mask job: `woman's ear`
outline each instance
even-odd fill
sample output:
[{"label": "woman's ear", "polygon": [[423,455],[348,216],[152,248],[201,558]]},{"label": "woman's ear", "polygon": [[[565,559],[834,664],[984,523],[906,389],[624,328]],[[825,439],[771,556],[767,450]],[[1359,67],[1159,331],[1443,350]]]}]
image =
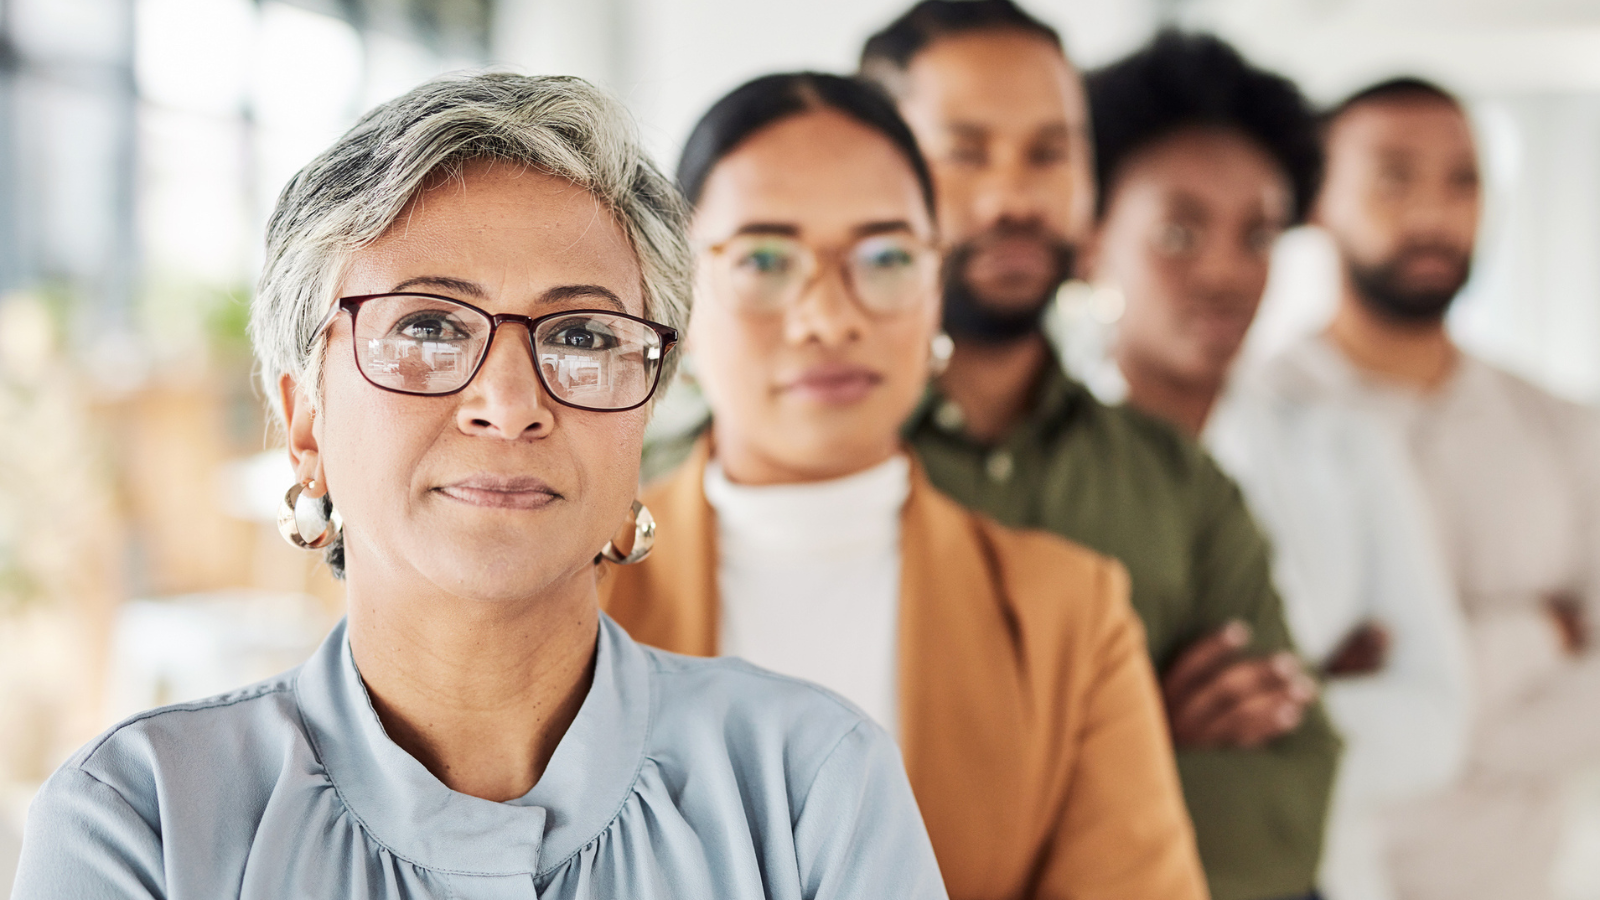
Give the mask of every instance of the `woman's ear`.
[{"label": "woman's ear", "polygon": [[314,406],[293,378],[286,374],[280,378],[280,397],[285,418],[288,449],[298,483],[313,482],[305,494],[313,498],[323,496],[328,490],[321,462]]}]

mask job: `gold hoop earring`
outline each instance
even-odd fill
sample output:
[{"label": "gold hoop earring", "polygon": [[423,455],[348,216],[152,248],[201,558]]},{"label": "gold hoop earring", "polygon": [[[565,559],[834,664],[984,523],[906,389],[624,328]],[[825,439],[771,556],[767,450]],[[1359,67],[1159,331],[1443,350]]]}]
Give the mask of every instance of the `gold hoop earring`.
[{"label": "gold hoop earring", "polygon": [[933,376],[941,375],[947,370],[954,351],[954,342],[948,333],[941,330],[930,340],[930,357],[929,370]]},{"label": "gold hoop earring", "polygon": [[656,525],[648,508],[636,499],[632,505],[632,514],[634,521],[634,538],[630,551],[624,555],[616,547],[614,542],[608,541],[602,550],[600,555],[607,560],[620,565],[637,564],[649,556],[656,538]]},{"label": "gold hoop earring", "polygon": [[309,480],[292,485],[285,495],[279,509],[277,521],[279,532],[291,545],[308,550],[323,549],[336,541],[342,533],[342,519],[326,493],[319,499],[320,513],[324,521],[322,530],[309,540],[301,534],[296,513],[297,504],[304,491],[315,484],[314,480]]}]

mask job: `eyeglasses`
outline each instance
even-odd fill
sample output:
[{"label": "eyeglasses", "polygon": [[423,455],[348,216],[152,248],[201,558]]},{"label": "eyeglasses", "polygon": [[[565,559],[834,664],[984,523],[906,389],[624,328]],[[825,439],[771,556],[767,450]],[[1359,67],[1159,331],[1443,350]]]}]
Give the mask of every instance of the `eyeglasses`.
[{"label": "eyeglasses", "polygon": [[741,312],[773,314],[797,303],[820,275],[825,261],[840,266],[846,281],[858,303],[871,314],[895,314],[914,306],[937,290],[939,259],[937,251],[928,243],[908,234],[889,233],[865,237],[846,247],[819,250],[791,236],[768,234],[740,234],[704,250],[711,256],[712,274],[720,295],[727,296]]},{"label": "eyeglasses", "polygon": [[629,315],[603,310],[567,310],[537,317],[508,314],[493,315],[464,302],[436,295],[403,293],[342,297],[317,330],[320,335],[342,311],[350,312],[355,362],[364,379],[380,389],[405,394],[432,396],[454,394],[464,389],[480,370],[499,326],[514,323],[525,327],[539,383],[551,398],[566,406],[587,411],[625,411],[644,405],[657,389],[665,356],[678,340],[677,330]]}]

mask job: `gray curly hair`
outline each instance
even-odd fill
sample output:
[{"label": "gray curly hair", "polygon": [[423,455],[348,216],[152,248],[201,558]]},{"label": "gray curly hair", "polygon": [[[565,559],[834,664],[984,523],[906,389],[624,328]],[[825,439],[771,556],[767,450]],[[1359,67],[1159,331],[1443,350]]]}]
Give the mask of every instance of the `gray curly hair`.
[{"label": "gray curly hair", "polygon": [[[370,111],[353,128],[292,178],[279,198],[267,228],[266,259],[251,310],[249,333],[258,357],[260,383],[280,427],[285,423],[278,381],[287,374],[305,387],[313,409],[321,403],[321,380],[326,341],[316,330],[334,302],[351,253],[384,235],[414,197],[439,176],[456,177],[466,163],[487,159],[524,165],[567,180],[588,191],[612,211],[640,262],[646,317],[683,331],[689,316],[693,263],[686,237],[687,209],[677,189],[650,161],[638,141],[631,116],[619,102],[581,79],[493,73],[434,80]],[[324,552],[334,576],[343,576],[344,550],[342,537]],[[659,383],[671,384],[677,354],[668,354]]]},{"label": "gray curly hair", "polygon": [[[285,373],[308,387],[309,402],[318,405],[325,340],[315,330],[334,302],[350,253],[385,234],[409,202],[438,175],[453,176],[469,161],[488,159],[520,164],[563,178],[590,192],[613,212],[637,255],[642,272],[646,317],[683,331],[688,321],[693,264],[686,238],[687,211],[678,191],[647,157],[638,140],[631,116],[617,100],[581,79],[492,73],[436,79],[370,111],[344,136],[295,175],[281,193],[267,229],[265,263],[251,311],[250,334],[258,358],[260,382],[280,425],[284,424],[278,382]],[[669,354],[660,383],[671,383],[676,354]]]}]

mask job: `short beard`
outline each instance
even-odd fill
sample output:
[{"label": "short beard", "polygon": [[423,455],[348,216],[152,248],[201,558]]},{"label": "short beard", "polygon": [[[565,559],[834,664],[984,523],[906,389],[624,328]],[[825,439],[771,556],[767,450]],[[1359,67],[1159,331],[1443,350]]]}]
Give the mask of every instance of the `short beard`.
[{"label": "short beard", "polygon": [[[1366,266],[1347,259],[1346,270],[1357,295],[1368,309],[1389,320],[1401,324],[1423,325],[1441,321],[1469,278],[1471,266],[1470,257],[1448,248],[1433,246],[1406,245],[1385,261],[1376,265]],[[1400,282],[1400,272],[1408,258],[1421,252],[1450,254],[1458,259],[1459,275],[1448,288],[1434,290],[1415,290],[1404,287]]]},{"label": "short beard", "polygon": [[942,310],[943,328],[955,339],[990,345],[1004,345],[1014,343],[1040,333],[1045,312],[1060,285],[1073,276],[1077,248],[1063,242],[1051,242],[1056,262],[1056,274],[1047,290],[1024,308],[999,308],[980,297],[967,282],[964,275],[969,261],[978,249],[973,241],[954,247],[946,258]]}]

